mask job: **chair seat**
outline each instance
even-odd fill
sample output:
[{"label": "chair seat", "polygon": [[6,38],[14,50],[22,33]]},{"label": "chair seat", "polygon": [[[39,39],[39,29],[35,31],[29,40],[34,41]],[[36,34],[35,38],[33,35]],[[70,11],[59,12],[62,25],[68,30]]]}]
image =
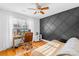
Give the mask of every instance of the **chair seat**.
[{"label": "chair seat", "polygon": [[23,43],[20,43],[19,46],[26,46],[26,48],[31,49],[32,47],[32,42],[27,42]]}]

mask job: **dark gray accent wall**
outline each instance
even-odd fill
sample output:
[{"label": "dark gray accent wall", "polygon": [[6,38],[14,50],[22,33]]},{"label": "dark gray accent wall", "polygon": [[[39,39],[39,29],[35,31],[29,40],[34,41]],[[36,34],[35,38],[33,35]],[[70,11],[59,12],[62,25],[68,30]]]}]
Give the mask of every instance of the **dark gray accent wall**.
[{"label": "dark gray accent wall", "polygon": [[64,42],[70,38],[75,36],[79,36],[79,7],[77,7],[72,9],[71,9],[57,14],[53,15],[40,19],[40,31],[43,36],[43,39],[50,40],[56,39]]}]

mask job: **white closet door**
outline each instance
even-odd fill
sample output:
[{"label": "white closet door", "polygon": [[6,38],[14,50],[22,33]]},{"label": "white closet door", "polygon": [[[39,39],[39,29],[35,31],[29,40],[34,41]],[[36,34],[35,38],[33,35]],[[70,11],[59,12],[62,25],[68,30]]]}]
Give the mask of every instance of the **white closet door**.
[{"label": "white closet door", "polygon": [[9,33],[8,30],[8,18],[9,20],[8,15],[4,14],[5,13],[0,13],[0,50],[3,50],[7,49],[8,45],[7,42],[8,44],[8,38],[9,40],[8,33]]}]

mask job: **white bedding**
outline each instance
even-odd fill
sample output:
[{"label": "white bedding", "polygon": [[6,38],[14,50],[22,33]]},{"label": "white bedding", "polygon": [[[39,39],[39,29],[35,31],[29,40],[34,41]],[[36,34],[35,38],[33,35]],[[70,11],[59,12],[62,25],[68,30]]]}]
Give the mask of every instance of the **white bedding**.
[{"label": "white bedding", "polygon": [[79,56],[79,39],[77,38],[73,38],[75,37],[71,38],[70,38],[65,45],[59,52],[57,55],[65,55],[66,54],[74,56]]}]

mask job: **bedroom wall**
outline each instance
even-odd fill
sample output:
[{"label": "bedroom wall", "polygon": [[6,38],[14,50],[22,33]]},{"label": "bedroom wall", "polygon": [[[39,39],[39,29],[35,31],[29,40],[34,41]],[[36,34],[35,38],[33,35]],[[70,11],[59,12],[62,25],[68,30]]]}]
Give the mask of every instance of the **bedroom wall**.
[{"label": "bedroom wall", "polygon": [[43,36],[43,39],[50,40],[50,41],[54,39],[61,40],[59,41],[67,42],[65,41],[74,36],[79,36],[79,7],[77,7],[72,9],[71,9],[57,14],[53,15],[40,19],[40,31]]},{"label": "bedroom wall", "polygon": [[[5,15],[0,12],[0,50],[6,49],[7,47],[9,47],[10,44],[8,42],[10,41],[8,40],[8,33],[10,33],[8,32],[8,21],[7,21],[8,20],[8,15]],[[7,42],[8,41],[8,42]],[[8,44],[7,44],[8,43]]]},{"label": "bedroom wall", "polygon": [[[40,32],[39,27],[40,29],[39,24],[39,19],[33,18],[26,15],[21,14],[9,11],[0,9],[0,50],[4,50],[8,48],[12,47],[13,43],[12,32],[12,22],[13,24],[12,20],[16,19],[21,20],[19,19],[24,20],[26,20],[28,24],[29,29],[32,29],[30,30],[34,33],[32,34],[36,34],[36,32]],[[16,43],[18,43],[17,41]],[[38,23],[38,24],[37,25],[37,23]],[[39,29],[36,29],[37,28]],[[34,39],[34,38],[33,37],[33,39]]]}]

